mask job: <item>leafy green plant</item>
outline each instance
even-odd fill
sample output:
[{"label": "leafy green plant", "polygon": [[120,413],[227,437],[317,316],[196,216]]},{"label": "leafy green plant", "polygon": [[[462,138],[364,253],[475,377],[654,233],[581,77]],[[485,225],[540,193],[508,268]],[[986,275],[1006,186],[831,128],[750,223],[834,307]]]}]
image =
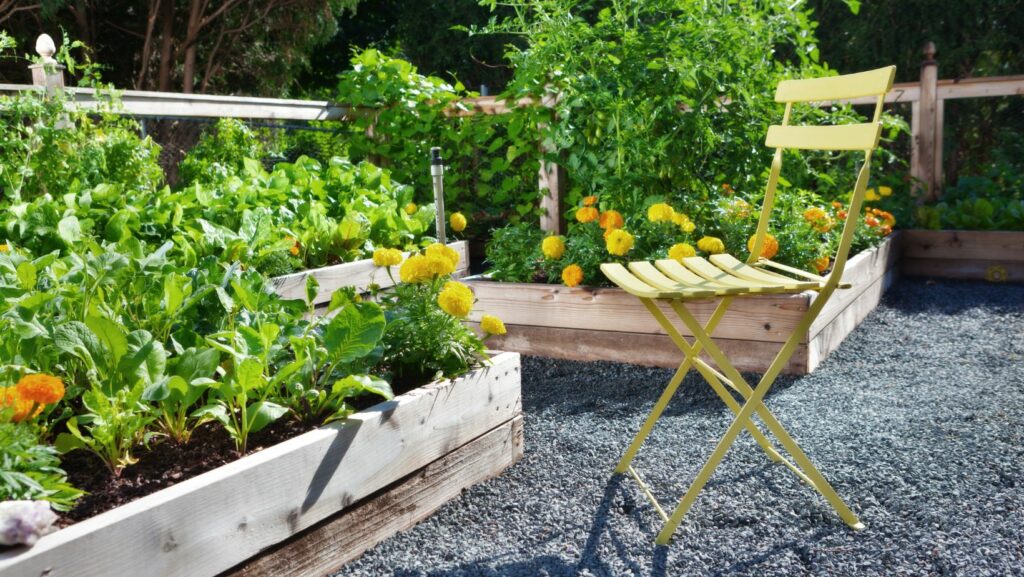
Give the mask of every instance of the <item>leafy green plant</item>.
[{"label": "leafy green plant", "polygon": [[0,500],[44,500],[49,502],[55,510],[64,511],[70,509],[83,492],[71,486],[67,481],[65,472],[61,469],[57,452],[53,447],[42,443],[30,425],[26,424],[0,423]]},{"label": "leafy green plant", "polygon": [[204,131],[196,145],[184,157],[179,166],[179,178],[184,186],[197,182],[211,183],[220,181],[237,174],[243,169],[245,159],[261,159],[268,153],[262,143],[246,124],[236,119],[221,118],[211,128]]},{"label": "leafy green plant", "polygon": [[487,246],[487,259],[490,273],[494,278],[510,282],[533,282],[537,273],[537,264],[542,258],[540,247],[544,233],[531,223],[519,223],[495,230]]}]

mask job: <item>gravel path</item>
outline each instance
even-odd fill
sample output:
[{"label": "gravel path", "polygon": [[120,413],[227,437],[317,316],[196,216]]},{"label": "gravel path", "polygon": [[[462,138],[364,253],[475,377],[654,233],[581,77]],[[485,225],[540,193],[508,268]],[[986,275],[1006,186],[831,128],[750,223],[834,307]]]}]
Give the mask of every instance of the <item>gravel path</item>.
[{"label": "gravel path", "polygon": [[[849,530],[822,499],[783,467],[771,464],[746,433],[735,444],[667,548],[652,544],[661,522],[632,481],[609,482],[609,472],[672,372],[612,363],[584,363],[523,358],[526,457],[500,477],[470,489],[422,524],[377,546],[337,575],[421,577],[487,576],[752,575],[1024,575],[1024,286],[906,280],[894,287],[881,305],[812,376],[779,379],[766,403],[868,527],[860,533]],[[635,463],[663,503],[676,503],[728,424],[731,415],[709,387],[691,373]]]}]

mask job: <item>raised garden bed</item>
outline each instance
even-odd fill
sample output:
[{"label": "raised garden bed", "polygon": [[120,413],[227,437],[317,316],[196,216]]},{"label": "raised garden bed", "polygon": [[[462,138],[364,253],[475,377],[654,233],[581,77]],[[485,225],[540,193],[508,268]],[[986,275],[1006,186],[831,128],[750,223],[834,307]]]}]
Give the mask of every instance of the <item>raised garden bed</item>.
[{"label": "raised garden bed", "polygon": [[[392,286],[391,278],[399,279],[398,266],[392,267],[392,277],[374,265],[372,259],[364,259],[356,261],[274,277],[272,281],[277,292],[282,298],[293,299],[306,299],[306,278],[313,277],[318,281],[318,293],[313,304],[322,304],[329,301],[334,291],[343,287],[352,287],[361,292],[366,290],[369,285],[375,284],[383,288]],[[459,253],[460,257],[459,264],[452,276],[456,278],[464,276],[469,272],[469,260],[468,243],[464,241],[456,241],[447,245]],[[403,259],[408,257],[409,253],[404,253]]]},{"label": "raised garden bed", "polygon": [[243,575],[326,574],[393,533],[415,524],[464,488],[501,472],[522,456],[519,356],[513,353],[495,353],[491,365],[454,380],[429,384],[350,416],[346,421],[322,427],[44,537],[34,546],[0,552],[0,577],[133,575],[202,577],[229,571]]},{"label": "raised garden bed", "polygon": [[[508,333],[491,341],[492,346],[526,354],[578,360],[607,360],[675,368],[681,360],[681,355],[664,332],[636,298],[617,288],[564,287],[560,285],[494,282],[480,277],[465,279],[479,299],[470,319],[477,320],[485,313],[499,316],[505,323]],[[837,290],[801,342],[785,371],[794,374],[808,374],[824,360],[879,302],[881,296],[897,277],[900,239],[897,232],[877,247],[854,256],[847,263],[844,280],[853,283],[853,288]],[[736,298],[714,333],[719,345],[741,370],[764,371],[816,296],[814,291],[796,294]],[[688,304],[699,320],[706,321],[718,303],[717,298]],[[678,323],[684,335],[690,334]],[[666,307],[670,319],[675,317]]]},{"label": "raised garden bed", "polygon": [[927,276],[960,279],[982,279],[994,281],[1024,282],[1024,232],[1014,231],[906,230],[903,235],[902,271],[909,276]]}]

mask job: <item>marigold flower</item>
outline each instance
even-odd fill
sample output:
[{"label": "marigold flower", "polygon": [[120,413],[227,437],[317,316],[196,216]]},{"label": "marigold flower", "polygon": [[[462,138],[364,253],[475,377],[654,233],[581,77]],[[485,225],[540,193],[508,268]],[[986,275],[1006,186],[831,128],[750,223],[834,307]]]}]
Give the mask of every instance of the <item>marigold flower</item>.
[{"label": "marigold flower", "polygon": [[399,270],[400,281],[408,283],[418,283],[430,278],[426,271],[427,257],[418,253],[412,255],[403,262]]},{"label": "marigold flower", "polygon": [[691,245],[684,243],[676,243],[668,251],[669,258],[680,261],[684,258],[696,256],[696,251]]},{"label": "marigold flower", "polygon": [[597,196],[593,195],[588,196],[584,197],[582,202],[584,206],[592,206],[596,205],[597,201]]},{"label": "marigold flower", "polygon": [[618,256],[624,256],[633,247],[634,239],[632,235],[624,230],[620,229],[612,229],[605,239],[606,243],[606,248],[609,253]]},{"label": "marigold flower", "polygon": [[647,214],[648,219],[652,222],[671,222],[675,214],[674,209],[669,205],[665,203],[652,204],[648,209]]},{"label": "marigold flower", "polygon": [[409,202],[404,208],[405,213],[410,216],[414,215],[418,211],[418,207],[414,202]]},{"label": "marigold flower", "polygon": [[721,239],[714,237],[706,236],[697,241],[697,248],[702,251],[711,254],[719,254],[725,252],[725,247],[723,242]]},{"label": "marigold flower", "polygon": [[883,224],[878,229],[879,234],[882,236],[887,236],[891,234],[893,230],[891,226]]},{"label": "marigold flower", "polygon": [[892,227],[895,223],[895,218],[890,212],[878,209],[874,211],[875,216],[881,219],[883,223],[887,226]]},{"label": "marigold flower", "polygon": [[575,287],[582,283],[584,274],[582,268],[576,264],[571,264],[564,268],[561,274],[562,282],[568,287]]},{"label": "marigold flower", "polygon": [[433,243],[426,248],[425,253],[428,259],[444,259],[449,265],[448,270],[438,274],[451,274],[458,266],[460,259],[459,253],[447,245],[440,243]]},{"label": "marigold flower", "polygon": [[881,186],[878,188],[878,192],[881,197],[887,197],[892,195],[892,191],[891,187],[885,186]]},{"label": "marigold flower", "polygon": [[841,210],[837,212],[837,218],[838,218],[842,220],[846,219],[848,215],[847,211],[843,210]]},{"label": "marigold flower", "polygon": [[606,230],[617,228],[622,228],[624,225],[624,218],[622,214],[614,210],[609,210],[599,214],[599,227]]},{"label": "marigold flower", "polygon": [[464,231],[467,225],[467,220],[465,216],[460,212],[456,212],[450,215],[450,225],[453,231],[458,232]]},{"label": "marigold flower", "polygon": [[487,334],[492,335],[503,335],[507,332],[504,323],[496,316],[484,314],[481,319],[480,324],[481,329]]},{"label": "marigold flower", "polygon": [[878,220],[871,214],[865,215],[865,224],[869,227],[876,227],[880,224]]},{"label": "marigold flower", "polygon": [[[776,238],[770,234],[766,234],[763,243],[759,257],[770,259],[778,253],[779,248],[779,244]],[[749,237],[747,245],[748,251],[753,252],[756,238],[756,234]]]},{"label": "marigold flower", "polygon": [[734,192],[734,190],[729,183],[724,183],[721,185],[722,193],[726,195],[732,195]]},{"label": "marigold flower", "polygon": [[468,315],[472,308],[474,296],[468,286],[456,281],[448,281],[443,288],[437,299],[439,306],[446,312],[454,317],[464,318]]},{"label": "marigold flower", "polygon": [[825,211],[819,207],[810,207],[803,212],[803,216],[806,221],[812,222],[827,218],[827,215]]},{"label": "marigold flower", "polygon": [[824,273],[828,268],[831,263],[830,255],[826,254],[818,258],[813,261],[813,264],[816,270],[820,273]]},{"label": "marigold flower", "polygon": [[564,253],[566,247],[563,238],[560,236],[549,236],[542,240],[542,251],[545,257],[552,260],[559,260]]},{"label": "marigold flower", "polygon": [[679,213],[675,213],[671,221],[676,225],[679,226],[682,232],[687,233],[691,233],[695,229],[695,225],[686,214]]},{"label": "marigold flower", "polygon": [[55,403],[63,398],[66,389],[60,377],[39,373],[24,375],[16,385],[17,391],[21,398],[44,405]]},{"label": "marigold flower", "polygon": [[838,201],[834,201],[830,204],[833,208],[838,210],[843,208],[844,205],[840,202]]},{"label": "marigold flower", "polygon": [[575,216],[576,220],[581,223],[588,223],[597,220],[599,216],[599,212],[595,207],[585,206],[577,209]]},{"label": "marigold flower", "polygon": [[392,248],[381,248],[375,250],[372,257],[374,265],[378,267],[384,267],[399,265],[402,261],[403,256],[400,250]]},{"label": "marigold flower", "polygon": [[5,253],[10,251],[10,248],[8,244],[0,244],[0,253]]},{"label": "marigold flower", "polygon": [[12,422],[21,422],[29,418],[36,416],[41,413],[43,406],[40,404],[33,415],[33,407],[37,406],[33,401],[21,397],[19,390],[15,387],[0,387],[0,413],[13,410],[10,418]]},{"label": "marigold flower", "polygon": [[877,194],[874,188],[867,188],[865,199],[868,201],[876,201],[881,199],[881,196]]},{"label": "marigold flower", "polygon": [[284,240],[293,244],[289,249],[289,253],[294,256],[298,256],[301,250],[301,246],[298,240],[294,237],[290,236],[286,236]]}]

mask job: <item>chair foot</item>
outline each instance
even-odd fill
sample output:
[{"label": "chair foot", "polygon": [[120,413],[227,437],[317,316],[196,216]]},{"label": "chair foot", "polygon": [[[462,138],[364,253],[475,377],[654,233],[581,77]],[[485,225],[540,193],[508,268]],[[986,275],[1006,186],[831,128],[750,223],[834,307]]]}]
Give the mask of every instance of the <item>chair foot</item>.
[{"label": "chair foot", "polygon": [[856,523],[850,524],[850,527],[855,531],[860,531],[865,529],[865,525],[861,522],[857,521]]}]

